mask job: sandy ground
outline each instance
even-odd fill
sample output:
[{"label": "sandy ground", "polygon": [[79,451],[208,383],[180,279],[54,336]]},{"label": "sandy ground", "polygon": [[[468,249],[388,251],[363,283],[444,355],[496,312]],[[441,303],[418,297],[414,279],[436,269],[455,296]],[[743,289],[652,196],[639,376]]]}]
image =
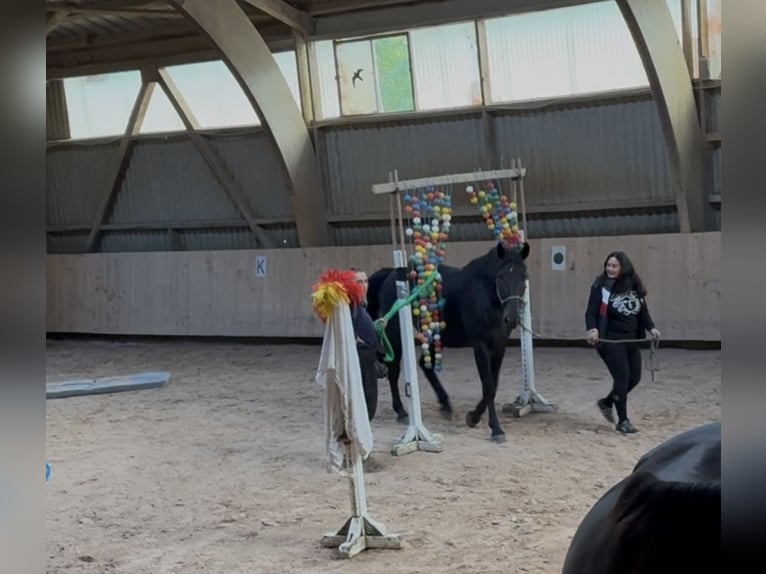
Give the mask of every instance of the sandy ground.
[{"label": "sandy ground", "polygon": [[[445,434],[444,453],[418,453],[396,458],[389,454],[390,445],[404,430],[394,422],[387,382],[382,380],[379,413],[373,425],[380,471],[366,475],[370,515],[405,537],[405,549],[367,551],[348,562],[318,544],[323,533],[341,527],[350,513],[348,480],[325,471],[323,436],[323,391],[313,380],[319,353],[318,346],[270,346],[193,342],[136,343],[52,341],[48,344],[48,381],[169,369],[173,381],[161,389],[47,401],[48,457],[54,470],[47,488],[47,573],[201,574],[362,572],[367,573],[559,573],[573,531],[587,510],[610,485],[628,472],[641,454],[674,433],[720,417],[720,352],[660,349],[660,369],[653,384],[648,370],[629,402],[631,418],[643,433],[630,437],[618,436],[594,408],[594,400],[608,389],[607,371],[592,349],[536,349],[535,362],[539,391],[560,407],[557,414],[533,414],[521,419],[500,416],[509,441],[502,446],[491,443],[485,417],[476,429],[466,428],[463,415],[480,399],[480,386],[469,350],[446,350],[442,379],[457,411],[452,422],[441,420],[431,388],[421,376],[424,420],[428,429]],[[513,401],[519,389],[519,348],[509,348],[503,372],[498,404]]]}]

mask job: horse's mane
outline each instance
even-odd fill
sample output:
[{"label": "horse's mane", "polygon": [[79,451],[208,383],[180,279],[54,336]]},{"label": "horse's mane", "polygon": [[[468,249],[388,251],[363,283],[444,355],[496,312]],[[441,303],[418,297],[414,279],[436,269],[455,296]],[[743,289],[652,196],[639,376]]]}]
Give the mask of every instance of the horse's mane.
[{"label": "horse's mane", "polygon": [[700,483],[689,482],[663,481],[648,471],[638,471],[629,476],[624,483],[620,496],[612,511],[609,522],[614,525],[617,542],[613,561],[607,570],[609,574],[669,573],[678,574],[688,573],[705,574],[720,571],[721,501],[721,486],[719,481]]}]

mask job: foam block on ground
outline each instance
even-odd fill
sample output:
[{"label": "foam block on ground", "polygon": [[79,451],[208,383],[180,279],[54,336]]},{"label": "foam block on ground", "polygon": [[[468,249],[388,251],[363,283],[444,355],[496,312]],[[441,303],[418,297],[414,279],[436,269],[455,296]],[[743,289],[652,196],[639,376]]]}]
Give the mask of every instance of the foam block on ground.
[{"label": "foam block on ground", "polygon": [[129,375],[46,383],[46,398],[62,398],[66,397],[130,391],[162,387],[170,381],[170,372],[147,372]]}]

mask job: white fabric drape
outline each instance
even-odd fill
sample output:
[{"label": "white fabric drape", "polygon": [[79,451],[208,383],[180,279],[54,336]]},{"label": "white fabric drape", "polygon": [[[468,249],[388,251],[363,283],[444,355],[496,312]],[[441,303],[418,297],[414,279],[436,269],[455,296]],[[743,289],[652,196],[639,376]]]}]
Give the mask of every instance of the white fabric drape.
[{"label": "white fabric drape", "polygon": [[344,434],[354,443],[363,460],[367,458],[373,447],[373,438],[364,395],[360,368],[349,304],[341,302],[334,310],[326,324],[319,365],[315,380],[326,390],[325,415],[325,437],[326,449],[330,469],[342,473],[345,448],[339,440]]}]

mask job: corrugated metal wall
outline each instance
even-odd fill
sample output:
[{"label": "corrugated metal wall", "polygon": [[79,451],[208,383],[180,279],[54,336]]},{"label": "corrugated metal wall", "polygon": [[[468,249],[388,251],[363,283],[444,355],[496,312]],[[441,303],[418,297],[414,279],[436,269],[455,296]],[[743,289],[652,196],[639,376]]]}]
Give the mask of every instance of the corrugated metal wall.
[{"label": "corrugated metal wall", "polygon": [[[372,184],[387,181],[389,170],[397,169],[402,179],[509,166],[511,157],[520,157],[529,170],[525,182],[528,208],[583,204],[602,200],[670,203],[673,198],[666,155],[655,104],[648,95],[627,100],[623,97],[586,104],[574,103],[531,111],[491,110],[493,125],[489,130],[480,113],[423,117],[392,122],[376,121],[321,127],[318,144],[328,214],[342,221],[333,225],[336,245],[386,243],[391,240],[387,224],[345,221],[388,212],[388,201],[369,192]],[[240,213],[220,188],[208,165],[185,135],[168,137],[142,138],[138,143],[108,224],[168,223],[169,228],[179,223],[212,220],[229,222],[225,229],[188,228],[174,230],[127,231],[118,229],[104,230],[101,251],[238,249],[257,246]],[[51,146],[48,151],[48,225],[60,231],[49,234],[48,247],[50,253],[77,252],[83,249],[88,230],[60,230],[62,226],[90,226],[100,196],[108,190],[116,167],[118,143],[80,143]],[[238,183],[257,218],[277,220],[265,228],[278,244],[295,248],[298,242],[284,188],[284,176],[271,143],[261,129],[252,133],[206,136]],[[679,230],[673,206],[662,209],[622,211],[618,213],[570,213],[530,217],[529,232],[533,237],[672,232]],[[479,222],[461,221],[454,224],[451,241],[486,239],[486,230]],[[720,150],[712,152],[715,182],[720,176]],[[496,166],[481,165],[488,153],[496,154]],[[494,135],[494,150],[488,152],[485,130]],[[467,205],[465,195],[456,189],[455,205]]]},{"label": "corrugated metal wall", "polygon": [[653,99],[537,112],[527,112],[496,118],[497,149],[502,158],[520,157],[529,170],[525,185],[529,206],[547,206],[604,200],[628,200],[673,199],[669,171],[658,114]]},{"label": "corrugated metal wall", "polygon": [[63,140],[70,138],[70,132],[66,101],[66,97],[63,80],[52,80],[46,82],[46,138],[48,141]]}]

